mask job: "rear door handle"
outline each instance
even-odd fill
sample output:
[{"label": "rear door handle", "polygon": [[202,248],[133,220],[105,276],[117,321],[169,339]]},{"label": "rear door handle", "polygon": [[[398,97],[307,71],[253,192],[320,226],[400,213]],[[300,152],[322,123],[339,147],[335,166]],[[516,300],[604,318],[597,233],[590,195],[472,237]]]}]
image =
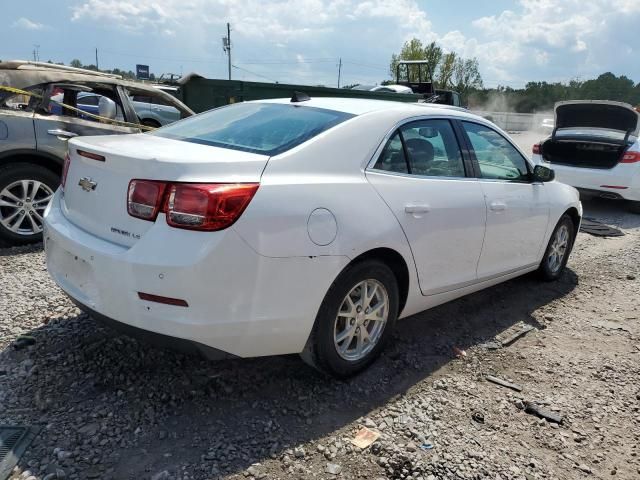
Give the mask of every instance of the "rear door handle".
[{"label": "rear door handle", "polygon": [[504,211],[508,208],[507,207],[506,203],[498,201],[494,201],[490,203],[490,210],[497,212]]},{"label": "rear door handle", "polygon": [[411,205],[406,205],[404,209],[405,213],[412,214],[427,213],[431,210],[430,209],[429,205],[423,204],[409,204]]},{"label": "rear door handle", "polygon": [[58,137],[71,138],[78,136],[78,134],[60,129],[54,129],[46,131],[48,134],[53,135]]}]

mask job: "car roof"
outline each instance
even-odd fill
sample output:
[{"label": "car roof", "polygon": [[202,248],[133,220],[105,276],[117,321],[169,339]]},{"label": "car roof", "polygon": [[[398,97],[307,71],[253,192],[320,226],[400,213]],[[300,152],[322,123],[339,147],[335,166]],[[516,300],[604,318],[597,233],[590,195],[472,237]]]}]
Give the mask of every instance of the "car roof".
[{"label": "car roof", "polygon": [[309,100],[298,102],[291,102],[290,98],[255,100],[252,102],[286,104],[319,108],[342,112],[354,115],[360,115],[372,112],[393,110],[398,111],[403,111],[417,115],[442,114],[443,110],[456,115],[462,113],[470,117],[474,117],[480,118],[463,108],[446,105],[427,103],[401,102],[388,100],[367,99],[343,97],[314,97]]}]

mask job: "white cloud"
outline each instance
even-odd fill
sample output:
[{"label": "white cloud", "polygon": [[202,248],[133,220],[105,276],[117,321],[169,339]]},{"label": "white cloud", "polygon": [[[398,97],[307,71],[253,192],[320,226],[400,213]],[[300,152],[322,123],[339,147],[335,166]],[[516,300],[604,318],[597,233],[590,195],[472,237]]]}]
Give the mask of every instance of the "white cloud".
[{"label": "white cloud", "polygon": [[35,22],[25,17],[22,17],[12,23],[12,27],[19,28],[29,30],[42,30],[46,26],[41,23]]},{"label": "white cloud", "polygon": [[[313,82],[330,84],[334,68],[332,58],[343,57],[343,78],[350,82],[385,78],[390,54],[398,51],[404,41],[416,36],[425,43],[435,40],[447,51],[455,51],[464,57],[477,57],[487,84],[521,84],[530,80],[563,80],[582,75],[592,75],[630,64],[629,59],[638,55],[637,26],[640,22],[640,0],[520,0],[507,10],[478,18],[469,25],[454,25],[458,29],[437,30],[429,15],[429,7],[421,8],[415,0],[188,0],[79,0],[70,10],[74,22],[95,22],[109,29],[144,36],[170,39],[170,45],[186,57],[207,57],[224,63],[219,40],[226,31],[226,21],[231,23],[235,62],[261,59],[289,61],[289,66],[275,67],[255,66],[251,68],[260,73],[284,81],[308,80]],[[300,52],[309,63],[294,64]],[[366,63],[374,68],[355,68],[355,62]],[[312,62],[321,57],[325,63]]]}]

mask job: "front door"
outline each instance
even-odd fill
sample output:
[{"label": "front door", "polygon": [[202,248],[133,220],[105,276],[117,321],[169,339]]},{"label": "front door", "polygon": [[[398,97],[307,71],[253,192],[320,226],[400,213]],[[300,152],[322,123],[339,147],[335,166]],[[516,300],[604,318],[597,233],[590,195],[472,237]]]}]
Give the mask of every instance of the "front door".
[{"label": "front door", "polygon": [[486,231],[483,249],[478,266],[478,276],[480,280],[504,274],[526,267],[534,265],[538,260],[548,226],[549,214],[549,204],[545,184],[532,182],[531,177],[532,168],[522,154],[500,133],[484,125],[471,122],[461,122],[479,173],[479,182],[485,198],[487,213]]},{"label": "front door", "polygon": [[[38,150],[54,155],[61,158],[65,156],[68,140],[77,136],[102,135],[113,134],[140,133],[139,129],[124,126],[120,126],[92,119],[72,110],[64,108],[51,100],[48,105],[42,105],[34,116],[34,126]],[[67,89],[63,86],[56,86],[54,91],[49,92],[50,96],[66,104],[82,109],[81,98],[79,102],[77,96],[78,92]],[[122,104],[115,90],[106,91],[103,86],[101,92],[116,101],[117,109],[116,120],[126,120],[123,114]]]},{"label": "front door", "polygon": [[478,180],[467,176],[467,171],[455,133],[448,119],[428,119],[408,123],[397,130],[389,139],[372,169],[367,171],[367,179],[376,189],[396,216],[409,242],[416,265],[421,290],[424,295],[431,295],[466,286],[476,281],[476,269],[481,250],[485,227],[486,211],[482,189]]}]

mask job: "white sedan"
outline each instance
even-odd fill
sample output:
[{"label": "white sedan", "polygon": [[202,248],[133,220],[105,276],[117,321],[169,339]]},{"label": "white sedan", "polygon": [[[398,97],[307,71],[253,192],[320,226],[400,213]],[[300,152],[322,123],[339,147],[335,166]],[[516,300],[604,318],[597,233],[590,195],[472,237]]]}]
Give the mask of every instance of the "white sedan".
[{"label": "white sedan", "polygon": [[575,187],[585,194],[620,200],[627,200],[631,212],[640,213],[640,115],[631,105],[619,102],[595,100],[559,101],[555,107],[555,126],[550,137],[533,146],[533,158],[534,163],[553,167],[559,180]]},{"label": "white sedan", "polygon": [[294,95],[293,100],[270,100],[242,103],[210,111],[146,134],[79,138],[71,140],[62,184],[47,209],[45,234],[47,265],[52,278],[82,308],[98,318],[150,337],[166,339],[175,346],[186,344],[212,356],[221,352],[240,357],[300,353],[305,361],[340,378],[354,374],[372,362],[390,338],[396,320],[537,269],[545,280],[558,279],[566,264],[583,214],[576,189],[554,181],[551,169],[533,165],[497,126],[462,109],[435,105]]}]

